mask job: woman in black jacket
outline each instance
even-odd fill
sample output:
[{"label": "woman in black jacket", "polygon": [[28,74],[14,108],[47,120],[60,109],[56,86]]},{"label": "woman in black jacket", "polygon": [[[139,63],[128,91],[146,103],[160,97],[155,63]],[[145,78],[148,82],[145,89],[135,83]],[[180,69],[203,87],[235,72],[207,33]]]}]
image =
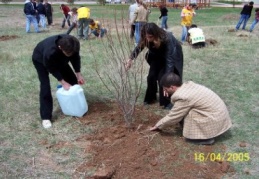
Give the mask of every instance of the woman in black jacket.
[{"label": "woman in black jacket", "polygon": [[168,11],[166,7],[165,6],[165,4],[164,6],[163,4],[159,6],[160,11],[161,15],[160,15],[159,19],[161,19],[161,28],[165,29],[165,31],[168,27],[167,23],[168,17],[168,13],[167,15]]},{"label": "woman in black jacket", "polygon": [[170,104],[170,100],[164,96],[162,86],[160,86],[160,80],[164,73],[173,72],[179,75],[182,79],[183,63],[183,55],[182,48],[180,44],[172,34],[171,32],[167,32],[160,28],[154,23],[147,23],[142,27],[141,32],[141,36],[140,43],[135,48],[131,54],[126,67],[130,68],[134,59],[137,58],[138,54],[146,47],[149,49],[146,55],[146,60],[150,67],[147,79],[147,88],[145,97],[144,101],[144,105],[153,103],[156,99],[157,85],[157,81],[159,86],[159,98],[160,106],[165,106],[163,107],[168,108]]}]

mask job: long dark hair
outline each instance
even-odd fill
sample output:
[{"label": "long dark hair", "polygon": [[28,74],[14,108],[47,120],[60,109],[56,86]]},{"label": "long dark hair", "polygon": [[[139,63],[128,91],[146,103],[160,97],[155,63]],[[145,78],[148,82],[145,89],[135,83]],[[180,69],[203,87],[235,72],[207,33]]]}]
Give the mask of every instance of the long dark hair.
[{"label": "long dark hair", "polygon": [[145,47],[143,46],[147,46],[148,43],[146,39],[146,34],[148,34],[154,36],[154,38],[159,38],[161,41],[162,42],[166,41],[167,38],[166,31],[161,28],[157,25],[155,23],[151,22],[152,23],[146,23],[146,24],[142,26],[141,33],[140,46]]}]

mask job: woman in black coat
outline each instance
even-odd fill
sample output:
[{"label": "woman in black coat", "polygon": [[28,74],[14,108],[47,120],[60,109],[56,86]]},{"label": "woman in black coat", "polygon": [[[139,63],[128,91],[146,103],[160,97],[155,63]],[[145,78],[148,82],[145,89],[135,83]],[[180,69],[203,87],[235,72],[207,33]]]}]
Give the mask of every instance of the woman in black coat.
[{"label": "woman in black coat", "polygon": [[160,106],[164,106],[166,108],[170,107],[170,102],[169,98],[164,96],[162,87],[159,83],[161,78],[165,73],[172,72],[179,75],[182,79],[183,65],[183,54],[181,45],[178,41],[172,34],[171,32],[168,32],[159,27],[154,23],[147,23],[142,27],[141,32],[141,39],[139,44],[135,48],[131,54],[129,59],[127,63],[127,68],[130,68],[134,59],[137,58],[138,54],[146,47],[149,49],[146,55],[146,60],[150,67],[147,79],[147,87],[144,102],[144,104],[150,104],[156,101],[157,84],[159,86],[159,98]]}]

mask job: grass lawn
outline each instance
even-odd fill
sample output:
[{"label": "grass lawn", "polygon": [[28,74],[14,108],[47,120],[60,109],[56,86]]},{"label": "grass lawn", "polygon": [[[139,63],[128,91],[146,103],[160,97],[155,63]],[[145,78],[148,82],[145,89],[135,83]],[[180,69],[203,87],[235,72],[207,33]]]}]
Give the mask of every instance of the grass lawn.
[{"label": "grass lawn", "polygon": [[[57,5],[54,6],[54,24],[48,32],[25,34],[25,19],[22,5],[0,5],[0,82],[1,86],[0,91],[0,132],[0,178],[70,178],[76,167],[90,158],[79,144],[75,147],[59,148],[50,147],[62,141],[73,141],[80,136],[93,133],[93,129],[70,117],[57,112],[56,121],[50,130],[44,130],[40,124],[38,94],[39,84],[36,72],[31,61],[32,52],[37,43],[48,36],[66,32],[66,29],[60,29],[62,15],[59,10]],[[253,34],[246,31],[228,32],[229,28],[233,30],[240,16],[240,8],[213,8],[198,10],[193,22],[203,29],[207,39],[213,39],[217,41],[217,45],[198,50],[194,50],[187,45],[183,45],[184,59],[184,81],[192,80],[209,87],[219,95],[226,103],[233,121],[233,126],[226,137],[220,138],[215,145],[224,145],[231,164],[236,172],[232,175],[226,174],[225,177],[242,178],[259,178],[259,85],[258,81],[259,77],[259,26],[255,27]],[[87,82],[83,87],[85,91],[88,102],[93,103],[100,100],[112,97],[103,86],[94,69],[95,58],[104,63],[103,70],[105,70],[106,54],[105,50],[100,49],[103,44],[99,39],[92,39],[88,41],[81,41],[82,72]],[[102,21],[105,26],[110,28],[114,22],[115,16],[119,27],[127,18],[128,5],[110,5],[108,6],[90,6],[92,18]],[[180,9],[169,9],[168,26],[178,40],[181,36],[180,15]],[[150,21],[156,22],[160,14],[157,8],[152,10]],[[142,104],[146,85],[144,76],[143,88],[138,103]],[[58,83],[51,75],[51,83],[54,95]],[[236,154],[249,154],[249,160],[245,161],[241,158],[235,158]],[[254,18],[254,12],[246,27],[248,30]],[[54,111],[59,111],[59,106],[54,98]],[[98,52],[98,56],[93,56],[91,49]],[[152,112],[161,114],[159,109],[154,108]],[[115,28],[111,29],[111,34],[115,34]],[[47,141],[48,147],[42,147]],[[40,160],[35,160],[36,156],[40,156]],[[74,30],[71,35],[77,35]],[[187,146],[184,150],[190,150]],[[54,164],[55,168],[51,169]]]}]

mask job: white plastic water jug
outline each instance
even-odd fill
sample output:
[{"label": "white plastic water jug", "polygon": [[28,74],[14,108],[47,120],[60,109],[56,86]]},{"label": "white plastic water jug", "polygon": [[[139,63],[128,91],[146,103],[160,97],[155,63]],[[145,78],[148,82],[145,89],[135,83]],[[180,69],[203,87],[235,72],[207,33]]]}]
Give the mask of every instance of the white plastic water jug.
[{"label": "white plastic water jug", "polygon": [[63,113],[66,115],[74,116],[78,117],[82,117],[88,110],[88,106],[86,100],[83,90],[83,88],[79,85],[73,85],[75,86],[71,86],[69,90],[66,90],[62,87],[57,89],[56,96],[58,100],[58,101]]}]

